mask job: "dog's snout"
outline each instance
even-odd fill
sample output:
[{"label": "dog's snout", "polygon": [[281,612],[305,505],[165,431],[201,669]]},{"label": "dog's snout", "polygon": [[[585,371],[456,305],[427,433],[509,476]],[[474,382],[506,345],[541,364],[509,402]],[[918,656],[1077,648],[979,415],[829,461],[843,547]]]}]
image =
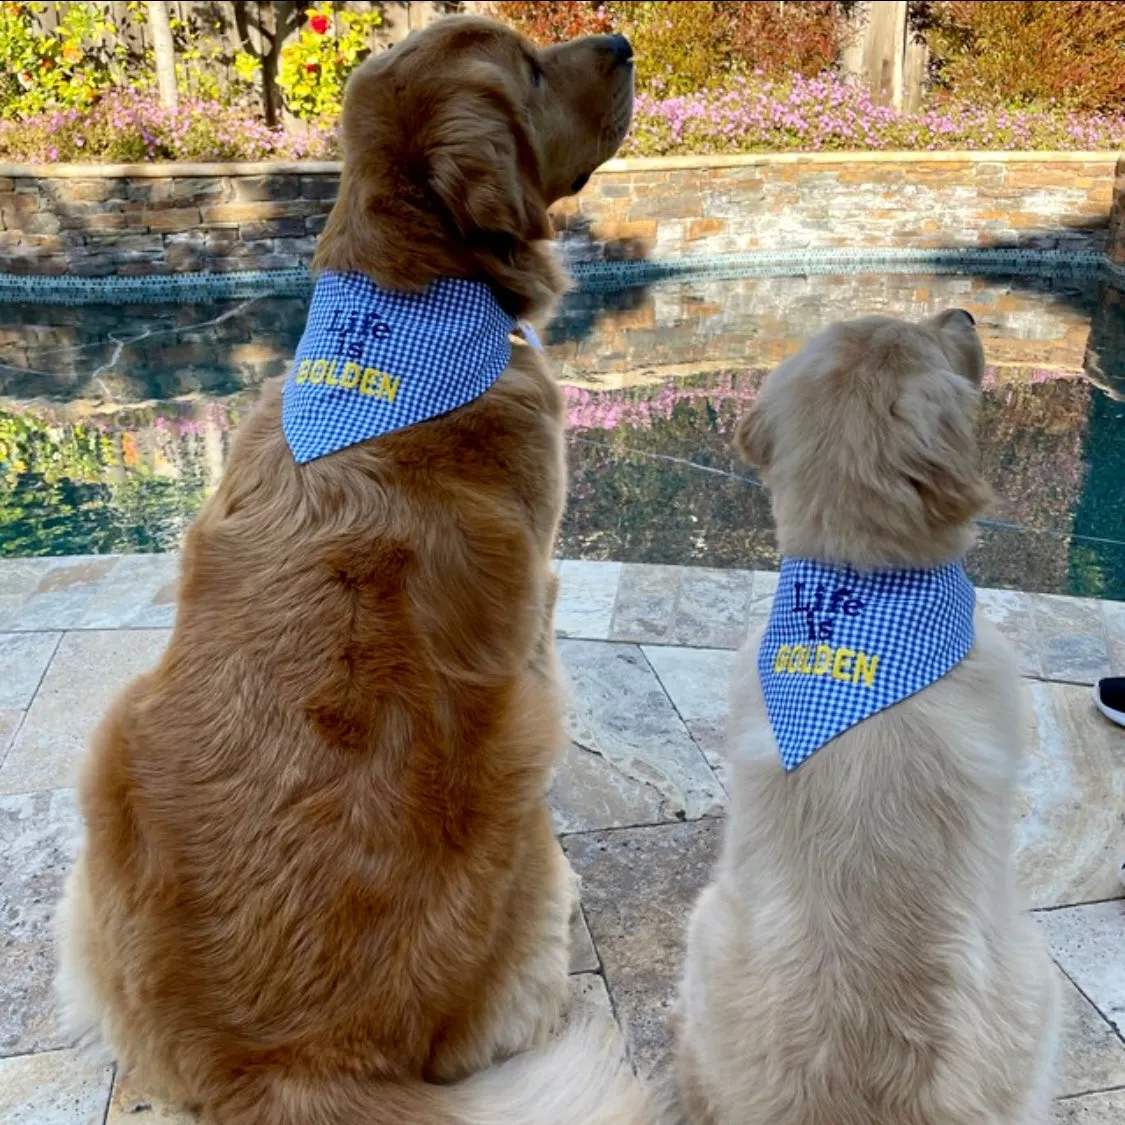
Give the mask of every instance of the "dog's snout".
[{"label": "dog's snout", "polygon": [[622,65],[632,62],[634,54],[632,46],[628,39],[619,33],[605,37],[604,41],[605,49],[610,52],[615,64]]}]

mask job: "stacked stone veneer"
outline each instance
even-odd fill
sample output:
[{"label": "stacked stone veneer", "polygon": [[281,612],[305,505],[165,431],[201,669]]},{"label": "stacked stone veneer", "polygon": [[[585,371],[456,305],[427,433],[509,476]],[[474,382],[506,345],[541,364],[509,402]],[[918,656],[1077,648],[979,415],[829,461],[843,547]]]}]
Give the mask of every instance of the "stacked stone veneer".
[{"label": "stacked stone veneer", "polygon": [[1117,162],[1108,243],[1108,254],[1112,261],[1119,266],[1125,267],[1125,156]]},{"label": "stacked stone veneer", "polygon": [[[573,257],[652,258],[825,248],[885,249],[994,247],[1107,251],[1125,263],[1125,204],[1114,202],[1116,156],[1112,154],[836,154],[622,160],[605,166],[577,199],[563,201],[555,209],[556,224]],[[308,262],[338,189],[337,165],[311,164],[102,166],[0,166],[0,272],[29,274],[124,275],[287,268]],[[1125,191],[1124,172],[1116,178],[1119,194]]]}]

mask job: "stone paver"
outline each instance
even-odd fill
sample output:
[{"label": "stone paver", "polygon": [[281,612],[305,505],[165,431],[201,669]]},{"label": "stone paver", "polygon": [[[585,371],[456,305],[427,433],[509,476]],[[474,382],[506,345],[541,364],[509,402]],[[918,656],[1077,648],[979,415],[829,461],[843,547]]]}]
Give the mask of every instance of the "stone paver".
[{"label": "stone paver", "polygon": [[11,793],[74,785],[77,763],[90,735],[119,690],[141,672],[153,667],[166,647],[168,632],[161,630],[120,630],[69,633],[63,638],[34,701],[0,771],[0,792]]},{"label": "stone paver", "polygon": [[1028,681],[1027,692],[1030,705],[1026,713],[1024,775],[1017,840],[1021,881],[1035,907],[1057,906],[1114,897],[1122,893],[1113,861],[1125,842],[1125,732],[1101,718],[1093,708],[1088,687]]},{"label": "stone paver", "polygon": [[96,1065],[84,1057],[81,1052],[68,1050],[0,1060],[0,1121],[8,1125],[103,1125],[113,1068]]},{"label": "stone paver", "polygon": [[143,1091],[138,1090],[128,1077],[118,1075],[114,1083],[105,1125],[199,1125],[199,1118],[189,1113],[175,1110],[145,1095]]},{"label": "stone paver", "polygon": [[168,628],[173,622],[179,556],[173,553],[151,555],[97,556],[19,560],[0,560],[0,631],[27,632],[54,630],[121,628]]},{"label": "stone paver", "polygon": [[158,627],[168,629],[173,623],[178,572],[178,556],[171,554],[126,556],[101,580],[81,619],[80,627],[87,629],[104,629]]},{"label": "stone paver", "polygon": [[[555,823],[582,885],[582,906],[572,921],[570,1019],[618,1019],[630,1034],[638,1064],[665,1077],[673,1009],[689,910],[707,880],[719,845],[725,794],[720,783],[728,688],[737,646],[768,617],[777,574],[563,560],[557,564],[559,651],[570,689],[568,727],[573,742],[560,764],[550,793]],[[125,558],[0,560],[0,1041],[0,1119],[48,1125],[188,1125],[193,1119],[155,1104],[121,1076],[82,1060],[59,1035],[52,1007],[50,918],[78,846],[79,824],[71,783],[89,734],[120,687],[160,659],[174,611],[176,560],[169,555]],[[1066,1013],[1056,1112],[1058,1125],[1118,1125],[1125,1116],[1125,910],[1113,860],[1125,847],[1125,734],[1096,715],[1087,685],[1108,666],[1125,672],[1125,605],[984,589],[979,604],[1014,645],[1025,678],[1027,755],[1016,837],[1021,881],[1064,974]]]},{"label": "stone paver", "polygon": [[1064,978],[1063,988],[1064,1002],[1063,1032],[1061,1041],[1058,1092],[1061,1097],[1125,1085],[1125,1042],[1115,1032],[1112,1026],[1069,980]]},{"label": "stone paver", "polygon": [[685,943],[688,916],[694,901],[707,882],[718,851],[722,824],[704,819],[698,822],[574,836],[563,841],[568,857],[583,880],[583,900],[594,941],[599,950],[618,1017],[630,1037],[638,1064],[650,1070],[662,1069],[669,1061],[672,1019]]},{"label": "stone paver", "polygon": [[1119,1035],[1125,1036],[1125,899],[1042,912],[1036,915],[1056,959],[1064,971],[1081,991],[1116,1028]]},{"label": "stone paver", "polygon": [[678,645],[723,648],[737,648],[746,638],[753,593],[754,572],[746,570],[723,570],[696,568],[684,568],[672,625],[672,642]]},{"label": "stone paver", "polygon": [[692,819],[721,812],[724,801],[723,789],[695,744],[638,646],[571,640],[559,641],[560,656],[571,684],[570,733],[574,743],[599,756],[627,778],[656,789],[660,795],[660,819]]},{"label": "stone paver", "polygon": [[771,610],[778,583],[778,573],[770,571],[755,571],[748,633],[752,633],[765,626]]},{"label": "stone paver", "polygon": [[1036,631],[1039,641],[1042,672],[1046,679],[1076,683],[1091,684],[1109,671],[1109,650],[1104,611],[1097,601],[1062,596],[1031,594]]},{"label": "stone paver", "polygon": [[610,562],[604,563],[579,560],[563,560],[558,569],[560,585],[556,606],[555,623],[558,636],[600,640],[609,637],[620,578],[621,564]]},{"label": "stone paver", "polygon": [[643,646],[643,651],[688,730],[713,767],[721,766],[728,708],[728,692],[736,655],[734,651],[710,649],[688,649],[673,647]]},{"label": "stone paver", "polygon": [[610,637],[614,641],[669,643],[681,575],[681,568],[672,566],[652,566],[626,563],[621,569],[620,578]]},{"label": "stone paver", "polygon": [[66,875],[76,858],[80,835],[80,824],[73,790],[57,790],[0,797],[0,916],[3,928],[0,943],[0,1055],[10,1055],[69,1046],[58,1033],[51,991],[55,967],[52,945],[51,921]]},{"label": "stone paver", "polygon": [[25,712],[16,710],[0,710],[0,766],[1,766],[24,718]]},{"label": "stone paver", "polygon": [[4,670],[0,678],[0,708],[11,710],[26,710],[31,704],[59,642],[61,635],[57,631],[25,634],[0,634],[0,669]]},{"label": "stone paver", "polygon": [[745,637],[754,600],[754,572],[745,570],[723,570],[626,564],[621,569],[610,639],[617,641],[660,643],[699,647],[737,648]]},{"label": "stone paver", "polygon": [[664,802],[661,789],[648,781],[629,776],[596,750],[571,743],[558,768],[551,792],[551,801],[556,832],[570,833],[656,822],[663,819]]},{"label": "stone paver", "polygon": [[613,1021],[614,1014],[608,990],[604,978],[595,973],[583,973],[574,975],[570,979],[570,991],[569,1008],[564,1018],[566,1022],[575,1019],[587,1019],[594,1016]]},{"label": "stone paver", "polygon": [[1125,1090],[1116,1090],[1089,1094],[1085,1096],[1064,1100],[1056,1103],[1055,1111],[1057,1125],[1118,1125],[1125,1120]]},{"label": "stone paver", "polygon": [[583,912],[580,907],[572,917],[570,937],[571,944],[569,969],[572,974],[583,973],[597,973],[601,968],[597,953]]},{"label": "stone paver", "polygon": [[978,604],[986,616],[1006,637],[1017,653],[1022,674],[1037,677],[1043,675],[1039,652],[1039,641],[1035,626],[1035,619],[1030,595],[1018,591],[1002,590],[978,590]]},{"label": "stone paver", "polygon": [[1125,603],[1104,603],[1103,608],[1106,620],[1111,670],[1113,674],[1125,675]]},{"label": "stone paver", "polygon": [[[39,579],[34,586],[11,601],[0,621],[0,628],[13,631],[58,630],[78,628],[86,612],[97,596],[100,583],[121,561],[111,556],[84,556],[70,559],[45,560],[39,570]],[[22,588],[23,576],[13,571],[13,579]]]}]

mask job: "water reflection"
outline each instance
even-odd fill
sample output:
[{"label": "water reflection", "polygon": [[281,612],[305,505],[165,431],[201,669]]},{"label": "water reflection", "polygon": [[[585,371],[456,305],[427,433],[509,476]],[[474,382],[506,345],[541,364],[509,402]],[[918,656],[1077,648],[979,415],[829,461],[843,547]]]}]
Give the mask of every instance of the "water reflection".
[{"label": "water reflection", "polygon": [[[559,551],[565,556],[720,566],[771,566],[777,562],[766,495],[730,449],[730,429],[768,370],[817,328],[840,316],[875,311],[922,317],[955,303],[972,311],[984,335],[990,366],[980,430],[984,465],[999,498],[971,562],[979,582],[1125,598],[1125,517],[1120,500],[1125,455],[1125,368],[1125,298],[1095,279],[882,275],[665,282],[649,288],[569,295],[548,334],[548,348],[566,388],[570,426],[571,494]],[[176,307],[8,307],[0,344],[0,551],[9,556],[171,549],[221,473],[233,430],[252,404],[262,380],[284,373],[303,326],[305,302],[292,297]]]}]

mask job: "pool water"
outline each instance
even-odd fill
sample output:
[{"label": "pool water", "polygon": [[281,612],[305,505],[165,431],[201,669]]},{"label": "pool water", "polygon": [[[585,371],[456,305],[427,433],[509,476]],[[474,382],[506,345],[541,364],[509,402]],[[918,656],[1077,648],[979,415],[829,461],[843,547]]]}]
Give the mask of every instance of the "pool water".
[{"label": "pool water", "polygon": [[[571,557],[726,567],[771,567],[778,563],[767,495],[731,449],[731,428],[767,372],[812,333],[835,319],[874,311],[919,318],[956,304],[971,311],[980,326],[990,364],[980,429],[983,465],[998,497],[969,563],[980,584],[1125,599],[1125,294],[1095,277],[872,274],[690,280],[569,294],[551,327],[546,345],[568,396],[571,491],[558,554]],[[235,426],[250,408],[264,379],[284,374],[303,327],[306,303],[297,297],[178,306],[5,306],[0,338],[0,554],[9,556],[174,550],[192,516],[219,479]]]}]

